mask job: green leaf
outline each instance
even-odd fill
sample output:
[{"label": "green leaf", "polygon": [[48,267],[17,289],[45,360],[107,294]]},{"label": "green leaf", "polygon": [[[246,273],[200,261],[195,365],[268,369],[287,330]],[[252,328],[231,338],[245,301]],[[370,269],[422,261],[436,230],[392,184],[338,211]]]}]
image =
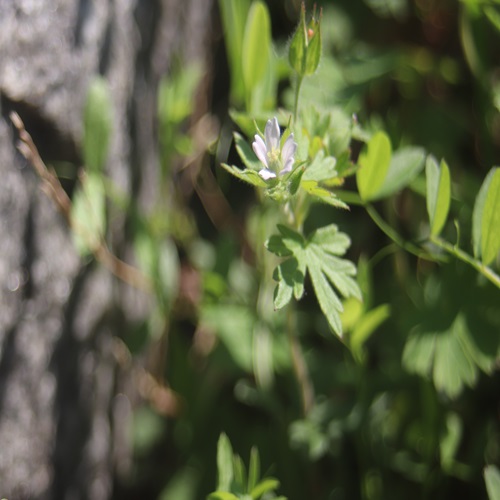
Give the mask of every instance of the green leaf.
[{"label": "green leaf", "polygon": [[447,219],[451,197],[450,175],[448,166],[443,159],[439,168],[436,161],[433,157],[429,156],[426,163],[427,199],[427,208],[430,224],[431,235],[435,237],[439,235]]},{"label": "green leaf", "polygon": [[500,168],[495,168],[487,192],[482,213],[481,230],[481,247],[482,261],[485,265],[489,265],[496,257],[500,249]]},{"label": "green leaf", "polygon": [[492,6],[485,6],[484,5],[483,10],[485,14],[495,28],[500,32],[500,13],[496,7]]},{"label": "green leaf", "polygon": [[331,254],[339,256],[344,255],[351,243],[350,238],[344,233],[339,232],[337,226],[333,225],[330,225],[323,227],[316,230],[309,239],[310,242],[322,248],[322,250]]},{"label": "green leaf", "polygon": [[343,311],[343,307],[337,295],[332,288],[330,284],[322,272],[318,263],[312,263],[313,265],[308,267],[315,293],[321,309],[333,331],[340,337],[342,336],[342,328],[339,313]]},{"label": "green leaf", "polygon": [[234,475],[233,464],[233,450],[229,439],[225,433],[221,433],[218,441],[217,450],[217,459],[218,481],[217,490],[230,492],[230,490]]},{"label": "green leaf", "polygon": [[374,199],[380,189],[383,185],[390,165],[392,152],[391,144],[389,138],[384,132],[380,131],[373,135],[367,145],[366,149],[361,153],[358,161],[359,167],[356,176],[359,193],[362,200],[367,201]]},{"label": "green leaf", "polygon": [[362,361],[364,357],[363,347],[367,341],[380,325],[390,317],[391,309],[389,304],[383,304],[365,313],[356,324],[350,336],[350,342],[349,344],[354,357],[359,361]]},{"label": "green leaf", "polygon": [[489,500],[500,500],[500,472],[496,466],[492,465],[487,465],[484,470],[484,478],[487,492]]},{"label": "green leaf", "polygon": [[251,490],[250,495],[253,500],[257,500],[263,495],[268,492],[272,491],[276,489],[280,486],[280,482],[274,478],[266,478],[258,484]]},{"label": "green leaf", "polygon": [[302,297],[304,290],[305,269],[301,269],[296,258],[288,259],[277,266],[273,274],[273,279],[279,283],[275,290],[274,299],[274,305],[276,309],[281,309],[290,301],[293,295],[297,300]]},{"label": "green leaf", "polygon": [[462,314],[458,314],[452,323],[447,329],[427,332],[417,331],[413,333],[406,345],[403,354],[403,365],[411,372],[415,372],[425,376],[431,375],[437,390],[443,391],[450,397],[457,397],[465,385],[473,386],[478,376],[478,367],[474,359],[474,355],[471,349],[475,349],[469,333],[465,319]]},{"label": "green leaf", "polygon": [[450,412],[446,417],[446,427],[444,436],[440,440],[440,453],[441,465],[445,471],[450,472],[452,471],[455,460],[455,456],[461,439],[463,427],[460,417],[455,413]]},{"label": "green leaf", "polygon": [[305,241],[301,234],[286,226],[278,223],[277,227],[281,235],[284,245],[288,248],[295,254],[303,248]]},{"label": "green leaf", "polygon": [[326,203],[335,207],[345,209],[349,209],[348,205],[337,197],[333,192],[321,187],[317,181],[304,181],[304,179],[301,183],[301,187],[308,193],[319,201]]},{"label": "green leaf", "polygon": [[231,493],[222,491],[219,491],[212,493],[206,498],[209,500],[238,500],[237,496]]},{"label": "green leaf", "polygon": [[201,65],[195,61],[184,66],[176,68],[161,79],[158,91],[158,117],[161,124],[161,132],[169,125],[178,125],[191,114],[195,104],[194,95],[198,86],[203,73]]},{"label": "green leaf", "polygon": [[84,130],[83,151],[84,161],[85,165],[89,171],[98,172],[102,171],[107,158],[108,150],[112,127],[112,105],[107,82],[103,77],[95,77],[91,82],[88,91],[84,111]]},{"label": "green leaf", "polygon": [[243,461],[239,455],[234,455],[233,460],[233,464],[234,476],[231,490],[237,493],[244,493],[246,490],[247,482],[245,465],[244,465]]},{"label": "green leaf", "polygon": [[73,234],[75,244],[81,255],[88,255],[97,249],[103,240],[106,228],[106,205],[105,190],[101,175],[90,171],[82,180],[82,185],[75,192],[73,199],[71,210],[71,219],[74,230]]},{"label": "green leaf", "polygon": [[248,15],[246,24],[242,50],[243,78],[247,95],[247,97],[260,81],[264,78],[270,57],[271,39],[271,29],[269,13],[267,7],[263,2],[258,0],[252,3]]},{"label": "green leaf", "polygon": [[[204,327],[211,329],[229,352],[235,364],[243,370],[252,374],[253,361],[252,360],[252,334],[255,322],[255,319],[248,308],[240,305],[232,304],[212,304],[202,307],[200,322]],[[238,335],[234,334],[238,331]]]},{"label": "green leaf", "polygon": [[379,199],[387,197],[399,191],[410,184],[414,180],[424,167],[425,159],[425,150],[422,148],[412,147],[408,147],[395,152],[391,159],[388,171],[382,186],[374,196],[374,199]]},{"label": "green leaf", "polygon": [[301,18],[291,41],[288,54],[290,65],[299,75],[304,76],[307,45],[307,37],[305,17],[305,7],[303,3],[301,11]]},{"label": "green leaf", "polygon": [[303,167],[299,167],[294,169],[290,175],[289,180],[289,185],[288,183],[290,193],[293,197],[296,194],[301,184],[302,178],[305,171]]},{"label": "green leaf", "polygon": [[339,314],[344,310],[337,291],[344,297],[355,297],[361,299],[361,293],[359,287],[353,277],[356,273],[356,268],[353,263],[339,257],[344,254],[350,243],[349,238],[345,234],[338,231],[337,226],[330,225],[313,232],[308,239],[304,240],[300,234],[285,226],[278,226],[281,234],[272,236],[268,241],[267,248],[278,255],[283,255],[286,248],[286,256],[291,252],[293,257],[280,264],[274,272],[274,278],[279,282],[275,291],[275,308],[281,308],[291,300],[292,294],[298,299],[303,295],[305,274],[308,270],[321,310],[325,315],[332,329],[338,336],[342,336],[342,328]]},{"label": "green leaf", "polygon": [[299,24],[293,36],[290,44],[288,56],[291,66],[298,74],[301,77],[314,74],[319,65],[321,54],[322,43],[321,36],[321,21],[314,18],[306,25],[305,14],[305,7],[302,3],[301,16]]},{"label": "green leaf", "polygon": [[325,156],[324,151],[319,151],[311,163],[306,168],[302,177],[303,181],[315,181],[319,182],[324,181],[328,181],[338,176],[335,168],[336,164],[336,158],[329,156]]},{"label": "green leaf", "polygon": [[245,31],[245,24],[250,6],[250,0],[219,0],[219,4],[224,31],[224,39],[229,62],[229,66],[231,75],[231,101],[236,103],[244,101],[244,86],[242,68],[242,55],[243,39]]},{"label": "green leaf", "polygon": [[[311,75],[315,73],[319,65],[321,57],[322,44],[321,29],[321,23],[312,18],[308,26],[308,37],[310,36],[306,52],[305,70],[303,75]],[[309,35],[312,31],[312,36]]]},{"label": "green leaf", "polygon": [[498,168],[493,168],[487,174],[476,197],[473,212],[472,225],[473,250],[475,258],[480,258],[482,253],[482,224],[484,208],[490,185],[494,175]]},{"label": "green leaf", "polygon": [[234,134],[235,146],[238,153],[243,162],[247,168],[253,170],[257,172],[261,170],[263,167],[262,163],[258,159],[250,145],[244,139],[241,135],[235,132]]},{"label": "green leaf", "polygon": [[247,491],[251,491],[255,488],[258,483],[260,475],[260,459],[258,450],[255,446],[251,448],[249,466]]},{"label": "green leaf", "polygon": [[231,166],[223,163],[220,165],[227,171],[234,176],[252,185],[259,187],[268,187],[265,180],[259,175],[256,171],[248,169],[242,170],[235,166]]}]

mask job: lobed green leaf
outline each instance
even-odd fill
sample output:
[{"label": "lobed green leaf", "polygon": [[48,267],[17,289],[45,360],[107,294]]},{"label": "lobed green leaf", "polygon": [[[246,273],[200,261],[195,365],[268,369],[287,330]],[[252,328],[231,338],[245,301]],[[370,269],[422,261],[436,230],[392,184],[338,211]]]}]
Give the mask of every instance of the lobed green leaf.
[{"label": "lobed green leaf", "polygon": [[305,181],[315,181],[319,182],[323,181],[327,181],[337,177],[336,164],[336,158],[329,156],[325,157],[325,153],[321,150],[316,155],[310,164],[305,169],[302,179]]}]

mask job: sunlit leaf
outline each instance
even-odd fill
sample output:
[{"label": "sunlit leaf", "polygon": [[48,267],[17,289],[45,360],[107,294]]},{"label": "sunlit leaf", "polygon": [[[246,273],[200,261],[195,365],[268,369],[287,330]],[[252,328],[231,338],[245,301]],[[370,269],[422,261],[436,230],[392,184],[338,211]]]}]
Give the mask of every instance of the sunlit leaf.
[{"label": "sunlit leaf", "polygon": [[305,7],[303,3],[301,11],[301,18],[298,26],[292,37],[288,54],[290,64],[300,77],[313,74],[318,67],[321,56],[322,41],[321,40],[321,21],[314,18],[306,25],[305,12]]},{"label": "sunlit leaf", "polygon": [[219,6],[223,23],[226,50],[228,55],[230,74],[231,72],[231,98],[232,102],[240,102],[244,100],[244,86],[242,68],[242,55],[243,39],[245,31],[245,24],[250,6],[250,0],[219,0]]},{"label": "sunlit leaf", "polygon": [[383,304],[365,313],[360,319],[354,327],[350,336],[349,345],[354,356],[358,361],[362,361],[364,357],[363,348],[365,344],[378,327],[390,317],[391,309],[389,304]]},{"label": "sunlit leaf", "polygon": [[337,208],[348,209],[349,207],[348,205],[337,197],[334,192],[320,186],[320,184],[316,181],[306,181],[302,180],[301,187],[308,193],[319,201],[333,206]]},{"label": "sunlit leaf", "polygon": [[329,156],[325,156],[324,151],[319,151],[311,163],[306,168],[302,178],[305,181],[318,181],[316,182],[326,181],[336,177],[337,173],[335,168],[336,164],[336,158]]},{"label": "sunlit leaf", "polygon": [[257,486],[260,476],[260,459],[258,450],[255,446],[251,448],[250,457],[248,477],[248,484],[247,491],[251,491]]},{"label": "sunlit leaf", "polygon": [[112,104],[107,81],[101,77],[95,77],[91,82],[88,91],[84,111],[84,130],[83,151],[84,161],[86,166],[89,171],[98,172],[102,171],[107,157],[112,127]]},{"label": "sunlit leaf", "polygon": [[495,258],[500,250],[500,168],[495,168],[493,175],[489,184],[482,213],[481,230],[481,248],[482,260],[485,265],[490,264]]},{"label": "sunlit leaf", "polygon": [[431,235],[435,236],[439,235],[446,221],[450,204],[451,196],[450,173],[446,163],[443,159],[438,167],[436,160],[432,157],[428,157],[426,164],[427,198],[427,210],[430,222]]},{"label": "sunlit leaf", "polygon": [[263,78],[267,68],[270,55],[271,41],[271,27],[269,13],[267,7],[262,1],[259,0],[252,3],[248,14],[243,41],[242,51],[243,79],[245,84],[246,92],[250,93],[254,88]]},{"label": "sunlit leaf", "polygon": [[498,229],[500,226],[500,168],[494,167],[486,176],[476,198],[474,206],[472,224],[473,248],[474,254],[476,258],[482,258],[482,262],[487,265],[493,261],[500,250],[500,232]]},{"label": "sunlit leaf", "polygon": [[217,448],[217,459],[218,481],[217,490],[229,492],[230,490],[234,475],[233,464],[233,450],[229,439],[225,433],[222,433],[219,438]]},{"label": "sunlit leaf", "polygon": [[280,235],[274,235],[267,241],[267,248],[278,256],[282,256],[291,252],[293,256],[280,264],[275,271],[274,276],[278,283],[275,293],[275,307],[280,308],[290,301],[293,294],[297,299],[302,296],[305,273],[309,272],[315,293],[322,311],[326,317],[332,329],[339,336],[343,335],[340,314],[344,310],[338,294],[346,298],[355,297],[361,300],[361,293],[358,285],[353,278],[356,273],[356,266],[351,262],[339,257],[345,253],[350,241],[344,233],[339,232],[335,225],[324,227],[314,232],[305,241],[300,234],[285,226],[279,225]]},{"label": "sunlit leaf", "polygon": [[71,211],[71,219],[74,230],[73,234],[76,247],[82,255],[88,255],[98,248],[104,236],[106,227],[106,220],[105,189],[100,173],[89,172],[82,180],[82,186],[77,189],[73,197],[73,201]]},{"label": "sunlit leaf", "polygon": [[496,466],[492,465],[487,465],[484,470],[484,478],[487,492],[489,500],[500,500],[500,472]]},{"label": "sunlit leaf", "polygon": [[274,302],[275,309],[280,309],[286,305],[294,295],[296,299],[300,299],[303,294],[304,288],[304,269],[300,269],[297,259],[294,258],[288,259],[277,266],[273,275],[273,279],[279,283],[275,289]]},{"label": "sunlit leaf", "polygon": [[268,492],[272,491],[276,489],[280,486],[280,482],[274,478],[266,478],[258,484],[250,491],[250,495],[253,500],[257,500],[263,495]]},{"label": "sunlit leaf", "polygon": [[387,197],[399,191],[411,183],[423,169],[425,160],[425,150],[422,148],[412,147],[408,147],[395,152],[392,157],[387,174],[381,187],[374,196],[377,199]]},{"label": "sunlit leaf", "polygon": [[216,491],[218,492],[211,493],[207,498],[207,500],[238,500],[237,496],[231,493],[222,491]]},{"label": "sunlit leaf", "polygon": [[358,162],[359,168],[356,174],[357,183],[360,196],[364,201],[368,201],[374,198],[383,185],[390,165],[392,152],[391,144],[389,138],[385,133],[381,131],[372,136],[365,149],[360,155]]},{"label": "sunlit leaf", "polygon": [[223,163],[220,165],[227,171],[234,176],[244,181],[255,186],[262,187],[267,187],[266,181],[254,170],[247,169],[243,170],[235,166],[231,166]]}]

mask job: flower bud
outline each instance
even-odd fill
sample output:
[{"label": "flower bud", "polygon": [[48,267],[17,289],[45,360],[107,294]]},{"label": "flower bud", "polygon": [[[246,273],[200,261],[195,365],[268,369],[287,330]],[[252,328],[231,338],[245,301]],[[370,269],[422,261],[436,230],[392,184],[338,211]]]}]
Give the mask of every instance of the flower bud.
[{"label": "flower bud", "polygon": [[313,16],[310,22],[306,25],[305,6],[303,2],[301,10],[301,18],[298,26],[292,38],[289,49],[289,61],[293,69],[302,77],[313,74],[318,67],[321,55],[321,12],[318,20],[315,17],[315,10]]}]

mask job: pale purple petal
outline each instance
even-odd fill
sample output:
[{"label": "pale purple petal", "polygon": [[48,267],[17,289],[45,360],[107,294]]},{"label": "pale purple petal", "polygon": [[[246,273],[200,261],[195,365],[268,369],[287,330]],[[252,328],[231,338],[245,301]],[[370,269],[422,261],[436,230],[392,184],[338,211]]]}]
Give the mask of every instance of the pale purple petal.
[{"label": "pale purple petal", "polygon": [[258,158],[266,167],[268,166],[267,157],[267,150],[265,144],[263,140],[259,135],[255,135],[255,140],[252,144],[252,146],[253,150]]},{"label": "pale purple petal", "polygon": [[266,180],[277,177],[276,176],[276,174],[272,171],[266,168],[265,169],[261,169],[259,172],[259,175],[265,180]]},{"label": "pale purple petal", "polygon": [[295,152],[297,148],[297,144],[293,140],[293,133],[289,135],[289,136],[285,142],[281,154],[283,163],[286,165],[288,164],[290,159],[291,159],[293,164],[293,159]]},{"label": "pale purple petal", "polygon": [[271,151],[279,149],[280,135],[280,130],[277,118],[275,117],[269,120],[268,121],[265,128],[265,134],[267,150]]},{"label": "pale purple petal", "polygon": [[284,175],[284,174],[289,172],[293,169],[292,168],[294,162],[294,158],[292,157],[288,159],[288,160],[285,164],[284,168],[280,171],[280,175]]}]

